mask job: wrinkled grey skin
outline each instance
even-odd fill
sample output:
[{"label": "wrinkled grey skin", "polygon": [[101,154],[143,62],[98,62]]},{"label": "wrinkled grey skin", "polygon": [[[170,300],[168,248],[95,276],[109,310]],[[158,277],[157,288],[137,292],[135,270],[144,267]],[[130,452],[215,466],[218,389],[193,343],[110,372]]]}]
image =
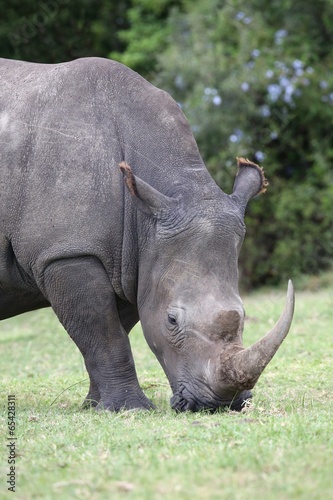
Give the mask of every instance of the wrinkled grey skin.
[{"label": "wrinkled grey skin", "polygon": [[[83,355],[90,379],[90,389],[85,402],[112,410],[152,407],[138,383],[128,337],[129,330],[140,320],[148,343],[163,367],[173,389],[172,406],[177,410],[206,408],[215,409],[221,406],[241,409],[259,375],[244,376],[242,380],[236,379],[237,365],[231,361],[241,350],[244,313],[238,290],[237,258],[245,232],[243,218],[247,200],[263,188],[263,174],[251,164],[241,164],[233,195],[227,195],[218,188],[206,170],[187,122],[177,104],[164,92],[157,89],[131,70],[115,62],[94,57],[56,65],[36,64],[0,59],[0,139],[1,143],[0,226],[0,319],[50,305]],[[122,164],[123,176],[118,164],[125,161],[129,166]]]}]

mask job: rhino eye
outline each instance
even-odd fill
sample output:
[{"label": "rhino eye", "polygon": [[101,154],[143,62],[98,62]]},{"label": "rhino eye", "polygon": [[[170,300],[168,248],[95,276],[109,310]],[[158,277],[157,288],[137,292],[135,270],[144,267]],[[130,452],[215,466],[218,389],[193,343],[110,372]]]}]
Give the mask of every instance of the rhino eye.
[{"label": "rhino eye", "polygon": [[171,314],[168,314],[168,321],[171,326],[176,326],[177,324],[177,320],[175,316]]}]

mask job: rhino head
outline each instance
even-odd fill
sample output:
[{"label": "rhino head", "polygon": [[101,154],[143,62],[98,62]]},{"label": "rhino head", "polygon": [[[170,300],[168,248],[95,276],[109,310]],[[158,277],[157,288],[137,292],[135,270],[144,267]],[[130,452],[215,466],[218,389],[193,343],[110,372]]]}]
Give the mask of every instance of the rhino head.
[{"label": "rhino head", "polygon": [[141,252],[139,271],[138,298],[139,315],[146,340],[162,366],[169,380],[173,393],[171,404],[177,411],[207,409],[215,410],[220,407],[227,406],[235,410],[241,410],[246,400],[251,399],[251,390],[288,333],[292,321],[294,306],[293,284],[289,282],[285,309],[273,329],[252,346],[244,349],[242,341],[245,314],[238,290],[238,257],[245,234],[244,213],[249,199],[265,190],[267,183],[262,169],[248,160],[238,159],[239,169],[231,196],[227,195],[214,185],[209,192],[194,199],[181,195],[176,198],[165,196],[134,175],[130,167],[125,163],[120,164],[128,188],[138,209],[144,213],[146,231],[144,247]]}]

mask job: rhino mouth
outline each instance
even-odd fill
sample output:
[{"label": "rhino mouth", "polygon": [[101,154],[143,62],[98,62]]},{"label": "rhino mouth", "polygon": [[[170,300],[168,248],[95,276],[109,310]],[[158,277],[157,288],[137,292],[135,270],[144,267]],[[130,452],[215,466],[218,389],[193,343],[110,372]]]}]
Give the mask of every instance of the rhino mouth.
[{"label": "rhino mouth", "polygon": [[247,401],[252,398],[252,394],[248,389],[238,393],[235,393],[231,399],[229,398],[223,399],[214,394],[214,397],[211,396],[201,397],[194,396],[186,386],[180,385],[178,389],[171,398],[170,402],[172,409],[178,412],[189,411],[196,412],[202,410],[207,410],[213,413],[217,411],[221,408],[228,408],[234,411],[241,411],[244,407]]}]

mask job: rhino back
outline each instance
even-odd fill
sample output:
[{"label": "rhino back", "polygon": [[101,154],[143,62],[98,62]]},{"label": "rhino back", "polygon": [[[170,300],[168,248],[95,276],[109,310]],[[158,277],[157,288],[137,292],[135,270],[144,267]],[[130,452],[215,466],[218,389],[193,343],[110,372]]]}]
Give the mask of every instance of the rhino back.
[{"label": "rhino back", "polygon": [[67,63],[49,65],[0,60],[0,79],[1,195],[0,199],[1,221],[1,233],[11,240],[14,252],[23,269],[29,273],[31,268],[60,257],[83,255],[97,255],[108,269],[120,274],[124,247],[132,244],[133,250],[126,249],[126,254],[133,254],[135,247],[136,222],[137,218],[129,197],[125,196],[123,182],[117,165],[123,159],[133,166],[135,173],[167,195],[172,196],[192,179],[188,172],[193,171],[193,187],[197,186],[198,176],[208,177],[188,124],[177,104],[164,92],[154,87],[137,74],[119,63],[97,58],[86,58]]},{"label": "rhino back", "polygon": [[[92,213],[101,209],[104,203],[109,203],[110,199],[117,200],[112,191],[116,178],[112,178],[113,171],[112,167],[113,157],[121,153],[116,140],[110,148],[106,135],[115,133],[112,117],[112,107],[105,105],[106,95],[100,92],[78,64],[42,65],[10,61],[2,70],[1,113],[1,166],[3,179],[6,186],[5,195],[2,199],[2,211],[9,205],[4,202],[11,200],[6,230],[13,235],[18,228],[24,232],[24,228],[29,226],[29,232],[39,229],[47,232],[59,225],[63,231],[66,227],[73,232],[74,227],[92,217]],[[36,231],[33,236],[38,236]]]}]

